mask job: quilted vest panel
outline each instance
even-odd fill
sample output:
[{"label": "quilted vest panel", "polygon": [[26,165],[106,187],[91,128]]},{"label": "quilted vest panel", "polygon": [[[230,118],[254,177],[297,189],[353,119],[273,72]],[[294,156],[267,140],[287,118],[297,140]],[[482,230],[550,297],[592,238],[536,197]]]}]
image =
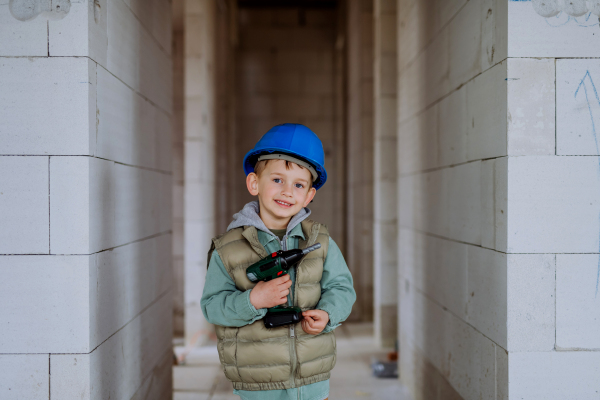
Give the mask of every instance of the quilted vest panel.
[{"label": "quilted vest panel", "polygon": [[[294,325],[294,338],[288,325],[268,330],[261,319],[241,328],[216,326],[219,356],[226,376],[237,390],[268,390],[293,388],[329,379],[331,369],[335,366],[336,354],[335,336],[333,332],[316,335],[306,334],[298,323]],[[304,248],[318,242],[323,247],[310,253],[297,265],[294,293],[294,304],[305,310],[314,309],[320,299],[323,268],[329,242],[329,235],[326,227],[307,218],[301,224],[306,240],[300,240],[298,248]],[[239,290],[246,291],[256,286],[247,277],[245,272],[248,267],[268,254],[263,245],[259,242],[256,227],[239,227],[213,239],[213,249],[217,251],[225,267]]]}]

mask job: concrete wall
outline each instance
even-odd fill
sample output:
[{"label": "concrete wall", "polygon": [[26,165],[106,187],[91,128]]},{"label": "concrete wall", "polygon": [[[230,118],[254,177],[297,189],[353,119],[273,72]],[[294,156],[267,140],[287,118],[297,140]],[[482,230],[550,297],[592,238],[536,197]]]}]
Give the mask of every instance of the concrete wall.
[{"label": "concrete wall", "polygon": [[399,2],[399,221],[401,378],[418,398],[516,398],[539,399],[590,398],[597,396],[600,353],[597,339],[598,225],[598,150],[595,132],[600,104],[594,79],[599,72],[597,18],[588,14],[578,18],[563,14],[547,20],[536,14],[530,1],[491,1]]},{"label": "concrete wall", "polygon": [[0,4],[0,61],[0,207],[0,289],[2,336],[0,347],[0,397],[4,399],[43,398],[121,399],[142,398],[170,399],[171,377],[171,169],[170,146],[171,92],[171,38],[170,5],[168,1],[102,0],[94,2],[72,2],[69,12],[60,19],[41,16],[23,23],[10,16],[8,1]]},{"label": "concrete wall", "polygon": [[[507,156],[510,150],[507,136],[507,77],[513,77],[518,67],[507,60],[507,0],[466,1],[462,0],[399,0],[398,4],[398,135],[399,301],[400,373],[402,382],[409,387],[416,399],[484,399],[504,398],[507,393],[509,334],[506,320],[514,315],[513,322],[530,333],[546,326],[535,317],[531,320],[513,314],[507,309],[509,269],[526,270],[531,265],[530,275],[538,273],[549,280],[551,270],[544,257],[506,254],[507,223]],[[541,123],[552,124],[551,109],[542,108],[542,121],[534,113],[523,130]],[[530,294],[530,301],[552,300],[547,284]],[[514,300],[525,308],[527,293],[515,287]],[[526,80],[511,80],[510,85],[521,85],[535,91]],[[550,90],[542,96],[553,96]]]},{"label": "concrete wall", "polygon": [[374,198],[373,202],[374,214],[373,243],[374,295],[374,325],[375,337],[380,345],[390,347],[394,345],[397,338],[397,277],[398,273],[397,252],[397,104],[397,53],[396,0],[376,0],[374,4],[374,43],[375,47],[374,74],[374,130],[375,134],[374,145]]}]

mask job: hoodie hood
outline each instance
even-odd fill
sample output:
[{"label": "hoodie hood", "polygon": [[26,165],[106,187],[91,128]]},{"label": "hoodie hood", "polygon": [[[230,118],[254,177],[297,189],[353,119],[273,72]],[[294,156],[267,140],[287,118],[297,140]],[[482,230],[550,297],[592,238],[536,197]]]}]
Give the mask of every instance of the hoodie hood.
[{"label": "hoodie hood", "polygon": [[[233,220],[228,227],[227,231],[240,227],[247,226],[253,226],[260,230],[275,236],[266,226],[259,215],[259,205],[258,201],[253,201],[246,204],[241,211],[233,215]],[[310,215],[311,213],[310,209],[304,207],[295,215],[292,218],[288,224],[286,231],[286,236],[294,228]]]}]

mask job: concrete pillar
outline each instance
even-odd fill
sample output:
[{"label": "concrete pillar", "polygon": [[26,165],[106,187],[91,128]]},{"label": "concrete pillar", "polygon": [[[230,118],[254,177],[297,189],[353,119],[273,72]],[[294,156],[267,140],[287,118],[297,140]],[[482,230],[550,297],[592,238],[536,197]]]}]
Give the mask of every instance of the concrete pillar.
[{"label": "concrete pillar", "polygon": [[184,241],[185,313],[185,341],[188,346],[201,345],[212,330],[202,313],[200,305],[207,264],[207,254],[210,247],[211,239],[216,234],[215,225],[216,170],[215,93],[214,71],[215,61],[215,12],[216,2],[212,0],[186,0],[184,11],[184,72],[185,81],[184,98]]},{"label": "concrete pillar", "polygon": [[171,40],[170,3],[166,1],[138,1],[102,0],[94,2],[71,2],[68,10],[40,14],[25,22],[13,18],[18,1],[0,3],[0,107],[0,276],[2,339],[0,343],[0,399],[47,399],[72,398],[93,399],[170,398],[171,384],[171,170],[170,147],[171,91]]},{"label": "concrete pillar", "polygon": [[346,36],[346,68],[347,76],[346,93],[347,97],[346,116],[346,243],[346,259],[354,279],[357,298],[350,320],[371,321],[373,316],[373,178],[373,155],[374,147],[373,122],[373,1],[351,1],[347,3]]},{"label": "concrete pillar", "polygon": [[483,2],[398,2],[399,91],[398,96],[400,320],[400,377],[417,398],[522,398],[535,399],[594,398],[599,390],[598,315],[597,301],[599,224],[598,157],[595,130],[600,101],[596,93],[595,73],[600,73],[596,59],[599,52],[596,17],[589,13],[577,18],[564,13],[547,20],[536,13],[537,2],[491,0]]},{"label": "concrete pillar", "polygon": [[397,89],[397,69],[396,0],[375,0],[374,7],[375,48],[374,73],[374,131],[375,135],[374,154],[374,217],[373,240],[374,298],[374,331],[376,340],[380,346],[393,347],[397,337],[397,222],[397,143],[396,139],[397,105],[396,97]]}]

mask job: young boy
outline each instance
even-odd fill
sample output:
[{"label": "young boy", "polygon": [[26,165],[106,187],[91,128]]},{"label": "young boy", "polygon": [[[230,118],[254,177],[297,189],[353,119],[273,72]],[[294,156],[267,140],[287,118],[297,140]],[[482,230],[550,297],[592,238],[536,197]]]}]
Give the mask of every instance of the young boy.
[{"label": "young boy", "polygon": [[[329,377],[336,360],[334,329],[348,317],[356,298],[351,275],[336,243],[330,238],[326,227],[307,218],[311,213],[307,206],[327,179],[322,143],[311,130],[301,124],[285,124],[272,127],[244,158],[247,188],[259,200],[247,204],[236,214],[226,233],[214,239],[209,255],[209,264],[201,304],[206,319],[216,326],[219,356],[226,376],[233,383],[234,393],[246,400],[325,400],[329,394]],[[273,252],[311,246],[320,242],[321,248],[308,254],[287,274],[267,282],[251,283],[245,272],[246,268]],[[262,320],[269,308],[287,303],[302,308],[302,323],[267,329]]]}]

